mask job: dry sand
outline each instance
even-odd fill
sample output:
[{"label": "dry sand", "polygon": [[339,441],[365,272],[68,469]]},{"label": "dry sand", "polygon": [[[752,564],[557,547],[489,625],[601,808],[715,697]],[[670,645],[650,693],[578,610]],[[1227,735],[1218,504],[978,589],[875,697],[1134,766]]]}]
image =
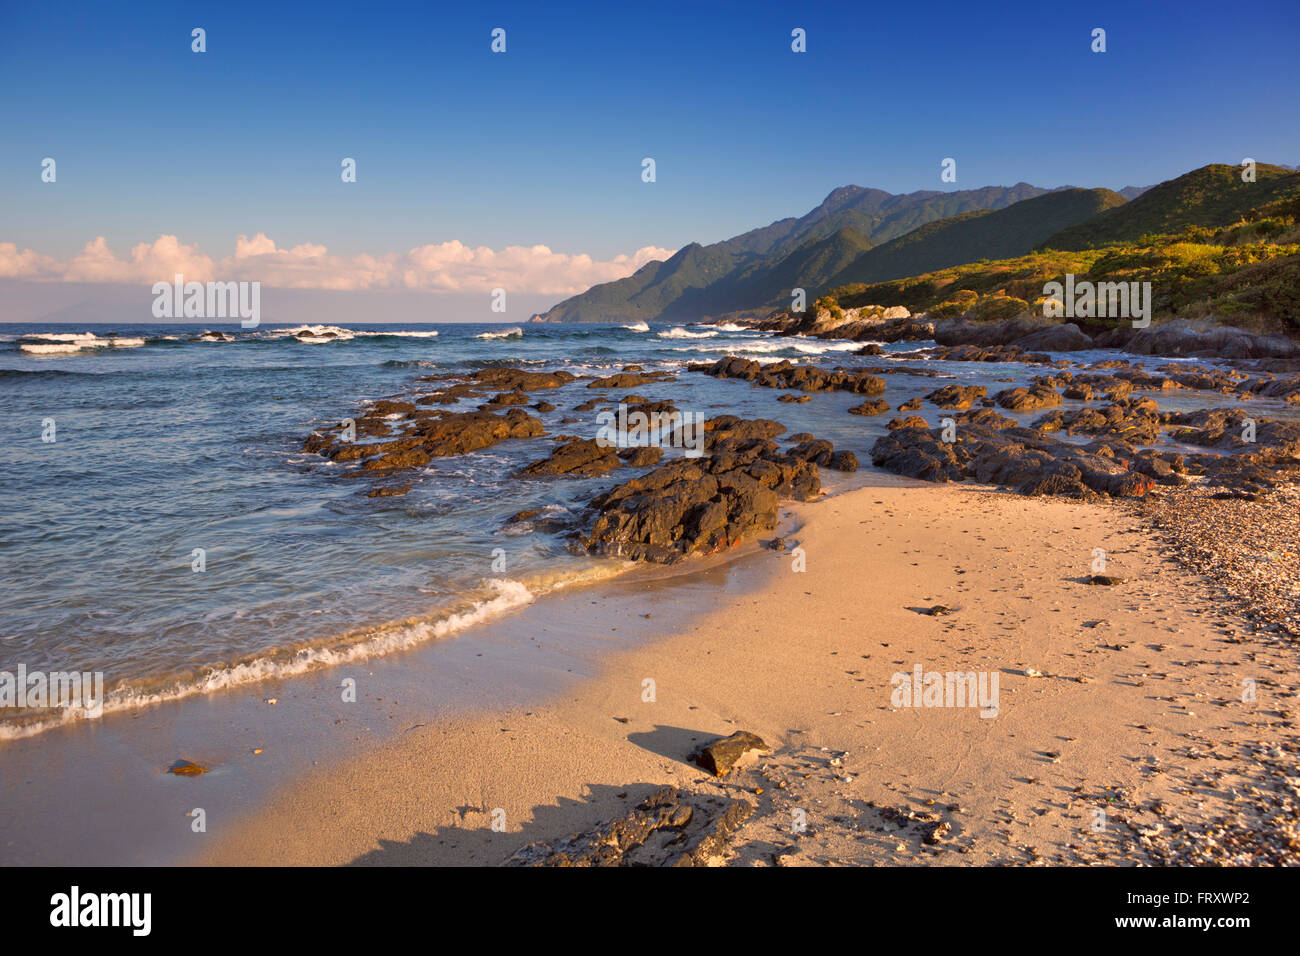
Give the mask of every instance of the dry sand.
[{"label": "dry sand", "polygon": [[[235,864],[499,864],[530,841],[552,842],[621,816],[659,785],[746,799],[756,808],[720,861],[743,865],[1177,862],[1189,859],[1187,846],[1220,847],[1220,862],[1252,862],[1251,841],[1271,832],[1294,860],[1293,808],[1296,744],[1288,708],[1296,693],[1293,651],[1275,642],[1258,641],[1197,575],[1164,558],[1156,541],[1126,509],[963,486],[866,488],[797,509],[807,523],[788,543],[803,548],[807,570],[796,573],[792,553],[763,553],[765,586],[688,623],[682,632],[607,657],[598,676],[545,705],[417,727],[377,752],[288,781],[269,805],[221,836],[196,863]],[[997,673],[999,714],[987,719],[974,708],[893,708],[891,676],[919,665],[925,670]],[[758,733],[772,749],[717,782],[685,759],[695,744],[742,729]],[[1106,573],[1128,579],[1116,586],[1088,586],[1098,547],[1106,552]],[[936,604],[953,609],[946,616],[920,613]],[[1254,681],[1255,701],[1242,701],[1247,679]],[[654,701],[643,700],[646,679],[654,680]]]}]

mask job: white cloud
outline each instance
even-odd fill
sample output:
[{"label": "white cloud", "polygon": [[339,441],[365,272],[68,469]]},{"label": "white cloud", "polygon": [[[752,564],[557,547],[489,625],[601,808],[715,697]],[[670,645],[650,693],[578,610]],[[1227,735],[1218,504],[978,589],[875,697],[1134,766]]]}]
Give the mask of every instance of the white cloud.
[{"label": "white cloud", "polygon": [[554,252],[548,246],[469,247],[457,240],[420,246],[402,254],[331,256],[325,246],[306,243],[284,250],[263,233],[236,238],[234,255],[214,261],[195,245],[185,245],[174,235],[162,235],[151,243],[136,244],[126,259],[118,258],[102,236],[86,244],[81,253],[64,262],[9,243],[0,243],[0,277],[37,280],[118,283],[147,283],[173,280],[178,273],[190,281],[231,280],[259,281],[268,287],[340,290],[408,289],[435,292],[475,293],[500,288],[516,293],[571,296],[593,285],[625,277],[650,261],[671,257],[673,250],[649,246],[602,262],[584,254],[572,255]]}]

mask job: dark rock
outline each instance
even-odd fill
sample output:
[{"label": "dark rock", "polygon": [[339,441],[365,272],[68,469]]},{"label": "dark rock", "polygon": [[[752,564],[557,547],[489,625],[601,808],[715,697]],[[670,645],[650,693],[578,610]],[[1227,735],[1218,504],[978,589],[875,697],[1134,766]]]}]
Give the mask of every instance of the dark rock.
[{"label": "dark rock", "polygon": [[855,454],[852,451],[845,450],[835,453],[829,463],[829,466],[833,469],[842,472],[855,472],[859,467],[859,462]]},{"label": "dark rock", "polygon": [[528,476],[573,475],[588,477],[597,476],[623,466],[614,446],[603,446],[593,439],[583,440],[579,439],[560,445],[545,459],[528,464],[520,470],[520,474]]},{"label": "dark rock", "polygon": [[691,760],[715,776],[720,777],[727,775],[744,755],[752,750],[768,750],[766,743],[755,734],[745,731],[739,731],[727,737],[717,739],[712,742],[697,749],[691,756]]},{"label": "dark rock", "polygon": [[711,866],[722,862],[731,836],[753,812],[753,806],[745,800],[725,800],[664,786],[655,791],[623,817],[553,844],[532,842],[506,860],[506,866],[562,867],[669,866]]},{"label": "dark rock", "polygon": [[401,485],[377,487],[368,492],[367,497],[373,498],[405,495],[411,489],[412,485],[409,483]]},{"label": "dark rock", "polygon": [[662,458],[664,453],[662,448],[655,446],[638,446],[620,451],[619,456],[631,467],[647,467],[657,464]]},{"label": "dark rock", "polygon": [[1095,347],[1093,340],[1072,323],[1050,326],[1012,341],[1011,346],[1029,351],[1066,352],[1087,350]]},{"label": "dark rock", "polygon": [[882,399],[873,399],[865,401],[861,404],[848,409],[848,413],[865,416],[873,416],[885,413],[890,410],[889,403]]},{"label": "dark rock", "polygon": [[191,761],[183,759],[178,759],[172,766],[168,768],[167,772],[175,775],[190,776],[195,776],[210,772],[209,769]]},{"label": "dark rock", "polygon": [[964,386],[949,384],[935,390],[926,395],[924,399],[939,407],[946,409],[963,410],[971,407],[972,402],[987,395],[987,388],[983,386]]},{"label": "dark rock", "polygon": [[[586,552],[671,564],[689,554],[715,552],[761,531],[775,528],[780,499],[808,500],[821,494],[818,467],[810,460],[781,454],[768,436],[785,430],[779,423],[763,420],[747,421],[731,416],[721,416],[706,423],[706,457],[675,459],[593,498],[589,505],[596,513],[589,532],[575,541]],[[810,441],[806,452],[817,458],[829,450]]]},{"label": "dark rock", "polygon": [[1036,385],[1031,388],[1016,388],[1000,391],[994,397],[998,406],[1011,410],[1018,411],[1039,409],[1061,404],[1062,400],[1060,396],[1053,388],[1042,385]]}]

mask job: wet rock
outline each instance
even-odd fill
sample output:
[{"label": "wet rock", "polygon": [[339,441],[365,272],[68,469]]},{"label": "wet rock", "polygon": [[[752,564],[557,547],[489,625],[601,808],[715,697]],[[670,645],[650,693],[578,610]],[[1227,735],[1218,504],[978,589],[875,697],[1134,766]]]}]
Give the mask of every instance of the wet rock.
[{"label": "wet rock", "polygon": [[648,446],[639,446],[622,450],[617,454],[631,467],[648,467],[656,464],[662,459],[664,452],[661,447]]},{"label": "wet rock", "polygon": [[961,345],[923,350],[911,354],[907,357],[926,358],[957,362],[978,362],[1040,364],[1052,364],[1051,356],[1044,353],[1029,353],[1013,346],[1000,346],[984,347],[972,345]]},{"label": "wet rock", "polygon": [[894,418],[887,423],[886,428],[891,431],[911,428],[928,429],[929,426],[925,419],[919,416],[909,416],[902,419]]},{"label": "wet rock", "polygon": [[527,464],[519,471],[522,475],[533,476],[573,475],[587,477],[597,476],[623,466],[615,447],[602,445],[593,439],[578,439],[561,445],[554,449],[547,458]]},{"label": "wet rock", "polygon": [[541,372],[494,366],[473,372],[468,377],[471,382],[478,386],[509,391],[533,391],[557,388],[575,381],[577,377],[568,371],[551,371]]},{"label": "wet rock", "polygon": [[859,462],[855,454],[847,449],[834,454],[828,465],[833,469],[842,472],[855,472],[859,467]]},{"label": "wet rock", "polygon": [[505,440],[540,436],[544,431],[541,421],[518,408],[513,408],[501,415],[485,412],[452,413],[440,412],[438,417],[420,420],[411,431],[422,439],[422,448],[435,457],[459,455],[493,445]]},{"label": "wet rock", "polygon": [[1000,391],[993,397],[998,406],[1015,411],[1033,410],[1061,404],[1062,398],[1053,388],[1043,385],[1036,385],[1031,388],[1016,388]]},{"label": "wet rock", "polygon": [[987,395],[987,388],[983,386],[946,385],[927,394],[924,399],[941,408],[957,410],[969,409],[974,401]]},{"label": "wet rock", "polygon": [[408,483],[403,485],[385,486],[377,487],[368,492],[367,497],[373,498],[405,495],[411,489],[412,485]]},{"label": "wet rock", "polygon": [[890,410],[889,402],[880,399],[865,400],[862,404],[849,408],[848,413],[865,416],[873,416],[882,414]]},{"label": "wet rock", "polygon": [[677,458],[593,498],[588,507],[596,513],[588,533],[577,537],[574,544],[586,552],[670,564],[688,555],[714,552],[776,525],[779,500],[786,498],[808,500],[820,495],[820,476],[814,462],[782,454],[766,434],[785,429],[778,423],[762,420],[748,422],[727,415],[706,423],[707,456],[696,458]]},{"label": "wet rock", "polygon": [[883,379],[862,370],[837,369],[828,371],[812,366],[794,365],[787,360],[765,366],[756,361],[727,355],[713,364],[706,373],[717,378],[735,378],[749,381],[760,387],[795,389],[806,392],[843,391],[865,395],[877,395],[885,392],[886,384]]},{"label": "wet rock", "polygon": [[800,443],[787,450],[786,454],[794,458],[815,463],[822,466],[828,466],[834,454],[833,444],[826,440],[815,439]]},{"label": "wet rock", "polygon": [[625,372],[593,380],[586,387],[590,389],[601,388],[631,388],[650,383],[676,380],[669,373],[629,373]]}]

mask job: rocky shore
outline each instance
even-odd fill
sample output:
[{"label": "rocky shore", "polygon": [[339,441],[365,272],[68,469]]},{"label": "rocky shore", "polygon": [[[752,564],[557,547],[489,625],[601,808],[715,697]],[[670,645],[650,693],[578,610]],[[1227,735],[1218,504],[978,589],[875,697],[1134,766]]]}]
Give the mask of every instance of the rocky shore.
[{"label": "rocky shore", "polygon": [[818,308],[801,313],[783,312],[761,319],[738,319],[736,325],[783,335],[800,335],[828,339],[886,343],[933,340],[941,347],[971,346],[1024,352],[1072,352],[1096,349],[1115,349],[1137,355],[1201,358],[1232,361],[1251,360],[1282,360],[1291,371],[1300,368],[1300,347],[1285,335],[1256,333],[1207,320],[1176,319],[1144,328],[1134,328],[1131,323],[1097,321],[1082,329],[1077,323],[1060,323],[1027,314],[1000,321],[971,321],[964,317],[934,318],[925,313],[913,314],[903,307],[865,306],[847,309]]},{"label": "rocky shore", "polygon": [[[581,524],[568,529],[573,547],[586,553],[668,564],[693,554],[710,554],[775,527],[781,500],[812,501],[821,494],[820,466],[849,472],[858,468],[857,456],[805,432],[788,436],[784,450],[777,442],[787,427],[769,419],[744,420],[732,415],[715,416],[702,423],[703,441],[698,455],[681,456],[657,467],[664,449],[650,444],[625,448],[568,435],[548,435],[541,419],[523,409],[554,411],[554,404],[535,402],[528,391],[550,391],[577,383],[585,389],[620,390],[674,380],[669,376],[628,366],[621,374],[583,380],[567,371],[533,372],[494,367],[463,376],[436,376],[420,380],[437,387],[371,403],[355,418],[316,430],[304,442],[303,449],[349,467],[344,477],[375,480],[370,498],[405,494],[411,486],[402,476],[438,458],[463,455],[506,441],[550,438],[557,444],[548,455],[521,468],[518,478],[596,477],[616,470],[641,470],[639,474],[589,499]],[[619,399],[588,399],[573,407],[575,412],[623,411],[655,415],[680,431],[681,416],[673,404],[627,394]],[[832,377],[838,385],[866,394],[884,389],[883,381],[865,375]],[[434,406],[483,398],[476,411],[456,412]],[[528,520],[533,514],[516,513],[506,523]],[[563,417],[561,424],[580,421]]]},{"label": "rocky shore", "polygon": [[[1254,500],[1269,490],[1300,480],[1300,423],[1249,414],[1244,408],[1257,398],[1300,405],[1300,373],[1282,371],[1289,359],[1252,360],[1237,367],[1176,363],[1151,368],[1120,357],[1080,364],[1025,350],[1062,345],[1042,333],[1074,327],[1032,330],[1020,319],[976,328],[960,323],[924,329],[946,345],[905,355],[887,365],[827,368],[784,361],[765,363],[734,356],[688,365],[685,371],[784,392],[792,409],[820,394],[842,392],[864,398],[848,412],[868,418],[888,414],[886,377],[922,380],[939,376],[927,359],[955,362],[1022,361],[1048,367],[1026,385],[991,391],[986,385],[939,384],[901,403],[869,451],[873,466],[898,475],[933,482],[970,481],[1007,487],[1023,495],[1131,499],[1193,485],[1215,499]],[[811,501],[821,494],[821,467],[853,472],[860,466],[856,454],[805,432],[790,434],[782,422],[720,414],[702,422],[702,443],[694,454],[664,459],[664,448],[650,443],[624,447],[547,429],[591,423],[591,416],[620,409],[682,429],[682,415],[674,404],[629,391],[677,381],[676,376],[631,365],[610,376],[580,376],[566,370],[530,371],[502,367],[419,379],[411,392],[372,402],[351,419],[317,429],[302,448],[344,466],[343,477],[368,481],[371,498],[406,494],[409,474],[436,459],[463,455],[509,441],[552,441],[552,449],[517,471],[519,480],[591,478],[630,470],[633,474],[587,498],[583,514],[551,525],[566,534],[573,551],[661,563],[723,550],[774,527],[781,501]],[[797,328],[819,334],[868,335],[859,326],[917,321],[885,312],[877,316]],[[1162,397],[1181,394],[1217,395],[1241,405],[1185,411],[1161,410]],[[565,413],[556,406],[576,389],[584,397]],[[478,404],[472,412],[448,409],[467,400]],[[927,407],[938,411],[937,426],[921,414]],[[503,520],[504,525],[535,516],[521,512]],[[1042,411],[1030,421],[1009,416]],[[1270,351],[1257,342],[1252,353]]]}]

